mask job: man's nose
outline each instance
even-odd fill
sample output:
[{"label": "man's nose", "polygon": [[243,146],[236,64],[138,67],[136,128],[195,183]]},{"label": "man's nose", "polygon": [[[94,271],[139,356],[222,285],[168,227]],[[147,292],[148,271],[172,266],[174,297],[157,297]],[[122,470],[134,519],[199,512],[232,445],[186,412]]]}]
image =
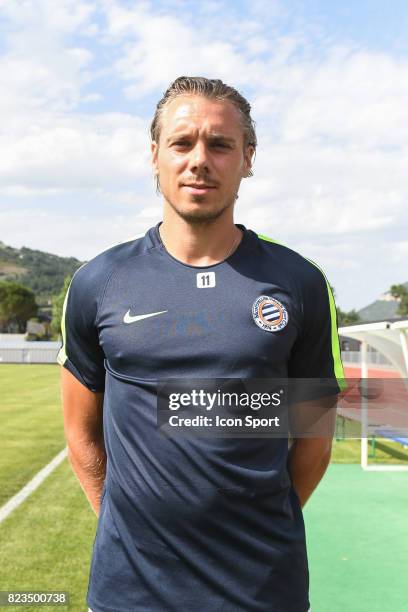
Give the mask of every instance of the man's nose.
[{"label": "man's nose", "polygon": [[191,151],[190,162],[190,170],[204,169],[208,170],[209,166],[208,151],[205,143],[201,142],[197,142],[194,147]]}]

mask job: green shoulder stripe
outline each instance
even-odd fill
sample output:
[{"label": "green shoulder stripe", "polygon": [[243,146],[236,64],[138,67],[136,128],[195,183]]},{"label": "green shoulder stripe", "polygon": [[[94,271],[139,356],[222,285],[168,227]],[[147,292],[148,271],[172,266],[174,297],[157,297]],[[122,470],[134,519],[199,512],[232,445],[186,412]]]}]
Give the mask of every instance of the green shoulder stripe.
[{"label": "green shoulder stripe", "polygon": [[283,244],[279,242],[278,241],[261,234],[257,234],[258,238],[259,238],[265,241],[277,244]]},{"label": "green shoulder stripe", "polygon": [[311,263],[321,272],[325,280],[328,293],[331,318],[331,329],[332,349],[335,373],[341,392],[347,388],[347,384],[345,380],[345,376],[342,363],[337,325],[337,316],[336,307],[332,290],[327,278],[323,271],[315,262],[308,258],[305,258]]}]

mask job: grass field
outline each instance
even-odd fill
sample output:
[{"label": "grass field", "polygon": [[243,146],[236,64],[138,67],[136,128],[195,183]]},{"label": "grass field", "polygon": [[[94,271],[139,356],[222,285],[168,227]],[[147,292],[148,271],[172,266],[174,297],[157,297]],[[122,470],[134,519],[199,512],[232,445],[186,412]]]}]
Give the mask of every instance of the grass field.
[{"label": "grass field", "polygon": [[[311,576],[312,612],[379,612],[385,610],[400,612],[407,609],[402,594],[403,563],[408,557],[407,540],[408,474],[363,472],[358,465],[338,465],[360,462],[360,445],[358,440],[334,441],[332,465],[305,509]],[[0,525],[0,590],[64,590],[70,593],[70,610],[81,612],[88,610],[85,601],[90,560],[96,521],[66,459],[28,499]],[[59,370],[58,366],[1,364],[0,369],[0,425],[3,436],[0,458],[0,507],[64,447],[63,429],[59,395]],[[407,454],[399,444],[384,442],[377,445],[376,462],[404,462]],[[60,610],[65,608],[48,606],[46,610]],[[7,610],[22,610],[22,607],[8,607]]]},{"label": "grass field", "polygon": [[59,397],[59,369],[55,365],[14,365],[0,364],[0,422],[2,438],[2,451],[0,455],[0,506],[23,486],[64,447],[63,423]]},{"label": "grass field", "polygon": [[[71,610],[86,610],[85,602],[90,555],[96,524],[96,520],[68,464],[66,459],[32,495],[0,525],[0,590],[65,590],[71,593]],[[59,387],[59,367],[52,365],[12,365],[0,364],[0,424],[3,437],[0,458],[0,506],[19,490],[65,446]],[[11,606],[6,610],[20,610],[24,608]],[[46,610],[52,610],[53,606],[46,606]]]},{"label": "grass field", "polygon": [[[31,496],[0,525],[0,590],[68,591],[70,595],[70,609],[76,612],[88,610],[85,601],[91,552],[96,525],[96,518],[88,505],[66,459]],[[48,606],[44,610],[63,610],[67,608]],[[11,606],[6,610],[21,610],[24,608]]]}]

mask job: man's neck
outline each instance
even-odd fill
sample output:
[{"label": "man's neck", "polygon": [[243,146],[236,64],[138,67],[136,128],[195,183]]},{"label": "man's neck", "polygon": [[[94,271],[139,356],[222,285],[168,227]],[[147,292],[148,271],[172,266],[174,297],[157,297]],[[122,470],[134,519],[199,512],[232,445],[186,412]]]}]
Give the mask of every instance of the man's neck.
[{"label": "man's neck", "polygon": [[165,214],[164,219],[159,228],[161,239],[166,249],[173,257],[182,262],[190,265],[209,266],[224,260],[230,256],[237,248],[242,238],[242,231],[234,225],[232,215],[221,215],[219,218],[201,223],[191,223],[184,220],[179,215]]}]

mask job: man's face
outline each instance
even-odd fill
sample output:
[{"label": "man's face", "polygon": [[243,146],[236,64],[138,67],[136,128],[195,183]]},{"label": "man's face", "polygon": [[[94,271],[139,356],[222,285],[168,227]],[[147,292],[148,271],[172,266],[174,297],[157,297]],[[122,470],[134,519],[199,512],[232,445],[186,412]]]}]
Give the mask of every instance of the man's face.
[{"label": "man's face", "polygon": [[182,218],[191,222],[213,219],[218,217],[235,202],[241,179],[246,176],[251,166],[253,147],[248,146],[244,151],[244,135],[239,112],[230,101],[216,101],[207,99],[201,96],[190,95],[177,97],[166,106],[161,118],[160,143],[152,142],[153,167],[159,176],[160,188],[165,199]]}]

